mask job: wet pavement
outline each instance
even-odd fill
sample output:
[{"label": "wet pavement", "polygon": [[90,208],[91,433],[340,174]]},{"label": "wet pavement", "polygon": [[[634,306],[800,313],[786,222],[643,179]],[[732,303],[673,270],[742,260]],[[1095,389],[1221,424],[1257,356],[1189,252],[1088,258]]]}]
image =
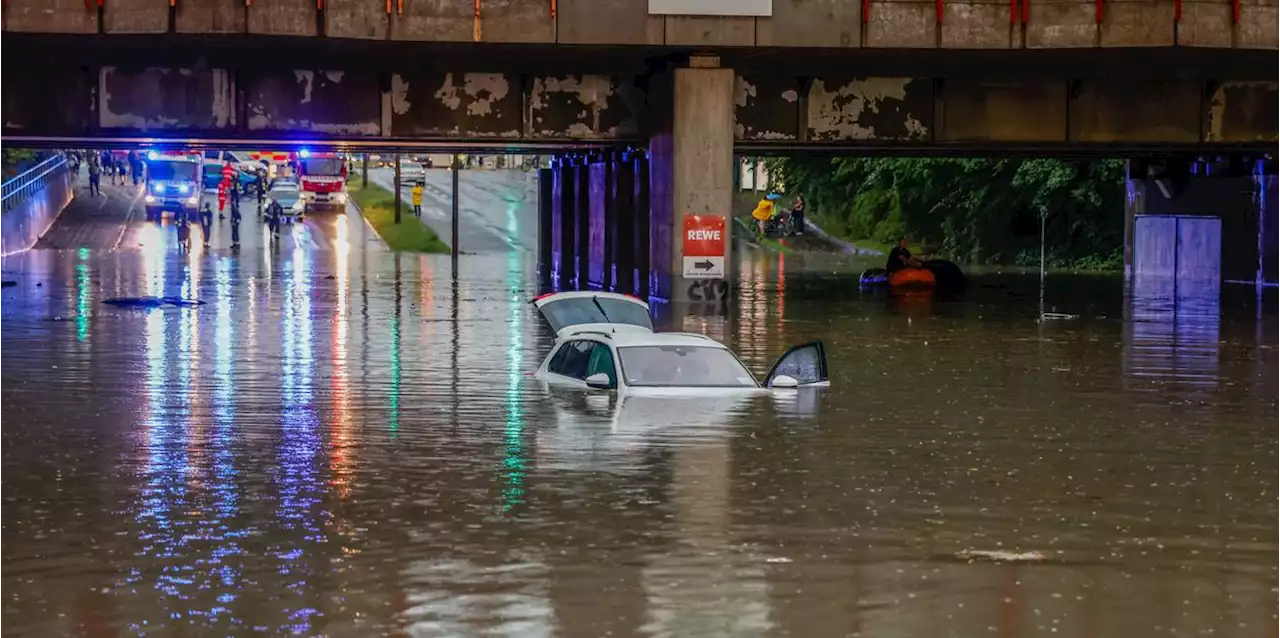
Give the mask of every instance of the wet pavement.
[{"label": "wet pavement", "polygon": [[[533,171],[473,169],[461,171],[459,175],[459,243],[464,253],[493,253],[525,250],[534,251],[537,245],[536,222],[537,173]],[[431,228],[447,245],[452,239],[452,175],[449,169],[427,169],[424,188],[422,222]],[[388,190],[393,188],[395,171],[391,168],[378,168],[369,170],[370,181]],[[411,186],[405,185],[402,190],[405,203],[411,203]]]},{"label": "wet pavement", "polygon": [[[734,346],[753,369],[763,371],[788,345],[816,338],[826,342],[833,388],[749,398],[646,401],[546,390],[530,377],[551,339],[527,302],[538,292],[529,251],[462,256],[454,274],[448,256],[395,254],[353,236],[350,215],[309,221],[326,241],[281,241],[271,249],[180,251],[167,242],[123,242],[118,250],[39,250],[2,260],[4,278],[18,283],[0,293],[3,432],[3,616],[5,636],[189,635],[822,636],[1273,636],[1277,601],[1277,311],[1273,293],[1261,306],[1235,288],[1218,300],[1125,299],[1116,277],[1051,277],[1045,305],[1073,320],[1040,320],[1036,277],[988,273],[957,302],[861,294],[853,284],[864,263],[836,256],[745,255],[730,314],[658,312],[662,327],[707,333]],[[200,297],[202,307],[136,311],[102,305],[111,296],[166,294]]]}]

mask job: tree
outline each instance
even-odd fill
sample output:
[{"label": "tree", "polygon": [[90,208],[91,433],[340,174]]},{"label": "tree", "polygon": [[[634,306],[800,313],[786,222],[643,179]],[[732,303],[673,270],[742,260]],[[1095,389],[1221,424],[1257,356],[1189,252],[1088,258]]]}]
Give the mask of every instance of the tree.
[{"label": "tree", "polygon": [[1123,241],[1123,164],[1117,160],[1087,161],[1043,159],[903,158],[850,158],[828,159],[796,157],[769,160],[768,169],[780,188],[805,194],[812,207],[811,215],[831,233],[855,241],[887,243],[904,234],[962,262],[1034,265],[1039,261],[1040,216],[1045,215],[1047,262],[1056,267],[1118,268]]}]

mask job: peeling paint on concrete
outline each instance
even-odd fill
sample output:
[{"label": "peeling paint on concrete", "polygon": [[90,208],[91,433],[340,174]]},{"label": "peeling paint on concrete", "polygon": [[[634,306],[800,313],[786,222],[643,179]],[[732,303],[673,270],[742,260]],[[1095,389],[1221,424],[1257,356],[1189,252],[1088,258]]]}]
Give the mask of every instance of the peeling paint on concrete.
[{"label": "peeling paint on concrete", "polygon": [[231,74],[221,69],[200,70],[163,68],[125,69],[104,66],[98,76],[98,118],[100,127],[111,129],[199,129],[224,128],[234,124],[234,89]]},{"label": "peeling paint on concrete", "polygon": [[522,135],[521,110],[518,87],[519,76],[496,73],[463,73],[447,71],[399,74],[392,78],[392,114],[391,129],[395,135],[476,138],[518,138]]},{"label": "peeling paint on concrete", "polygon": [[1280,86],[1273,82],[1226,82],[1216,87],[1208,102],[1205,114],[1205,140],[1213,142],[1224,141],[1273,141],[1277,139],[1276,122],[1280,113],[1277,96]]},{"label": "peeling paint on concrete", "polygon": [[269,72],[253,77],[246,91],[248,120],[247,125],[250,130],[286,130],[357,136],[375,136],[382,133],[382,101],[376,74],[343,71],[302,69],[282,72]]},{"label": "peeling paint on concrete", "polygon": [[497,73],[464,73],[462,86],[455,84],[452,73],[446,73],[440,88],[435,92],[435,98],[451,110],[457,110],[463,102],[460,92],[471,98],[466,105],[466,114],[481,117],[493,114],[495,110],[495,104],[501,102],[509,93],[509,82],[505,75]]},{"label": "peeling paint on concrete", "polygon": [[409,83],[403,79],[401,75],[397,74],[393,74],[391,80],[391,96],[393,112],[398,115],[403,115],[409,112],[411,104],[407,98],[410,87]]},{"label": "peeling paint on concrete", "polygon": [[313,71],[299,70],[295,70],[294,74],[298,82],[303,84],[303,95],[300,103],[309,103],[311,99],[314,77]]},{"label": "peeling paint on concrete", "polygon": [[600,75],[539,76],[533,80],[528,103],[530,125],[534,136],[546,138],[566,137],[584,139],[614,138],[618,136],[626,121],[614,78]]},{"label": "peeling paint on concrete", "polygon": [[735,138],[741,140],[796,140],[799,132],[799,119],[796,104],[799,95],[795,88],[799,84],[796,78],[774,73],[748,73],[735,76],[735,95],[734,116]]},{"label": "peeling paint on concrete", "polygon": [[743,107],[747,106],[749,98],[755,98],[757,95],[757,87],[739,75],[736,79],[735,88],[735,102],[736,106]]},{"label": "peeling paint on concrete", "polygon": [[931,96],[925,95],[926,100],[910,99],[908,93],[919,81],[928,84],[927,80],[918,81],[913,78],[869,78],[853,79],[829,91],[823,78],[813,80],[808,97],[808,125],[811,140],[906,139],[923,139],[928,137],[929,112],[914,112],[918,109],[923,111],[931,101]]}]

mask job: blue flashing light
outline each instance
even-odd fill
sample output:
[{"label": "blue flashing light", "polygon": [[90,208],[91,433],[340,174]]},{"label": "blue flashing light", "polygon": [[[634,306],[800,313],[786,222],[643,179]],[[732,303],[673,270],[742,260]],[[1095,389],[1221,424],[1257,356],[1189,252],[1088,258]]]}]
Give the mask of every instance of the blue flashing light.
[{"label": "blue flashing light", "polygon": [[155,160],[158,158],[158,154],[154,151],[148,151],[147,156],[148,160]]},{"label": "blue flashing light", "polygon": [[309,157],[310,156],[310,152],[309,150],[304,148],[299,151],[299,156],[304,159]]}]

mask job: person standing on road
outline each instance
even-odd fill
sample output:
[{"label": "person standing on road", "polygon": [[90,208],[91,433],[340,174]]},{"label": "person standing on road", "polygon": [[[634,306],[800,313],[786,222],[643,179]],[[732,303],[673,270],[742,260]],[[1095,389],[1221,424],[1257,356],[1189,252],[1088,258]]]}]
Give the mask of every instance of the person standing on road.
[{"label": "person standing on road", "polygon": [[95,197],[102,195],[100,188],[100,178],[102,169],[100,162],[100,157],[96,154],[90,154],[88,157],[88,167],[89,187],[90,195]]},{"label": "person standing on road", "polygon": [[422,202],[424,189],[422,184],[415,184],[411,190],[411,199],[414,215],[420,219],[422,212]]},{"label": "person standing on road", "polygon": [[797,195],[792,208],[792,214],[793,232],[798,235],[804,234],[804,229],[805,223],[804,219],[805,211],[805,201],[802,195]]}]

